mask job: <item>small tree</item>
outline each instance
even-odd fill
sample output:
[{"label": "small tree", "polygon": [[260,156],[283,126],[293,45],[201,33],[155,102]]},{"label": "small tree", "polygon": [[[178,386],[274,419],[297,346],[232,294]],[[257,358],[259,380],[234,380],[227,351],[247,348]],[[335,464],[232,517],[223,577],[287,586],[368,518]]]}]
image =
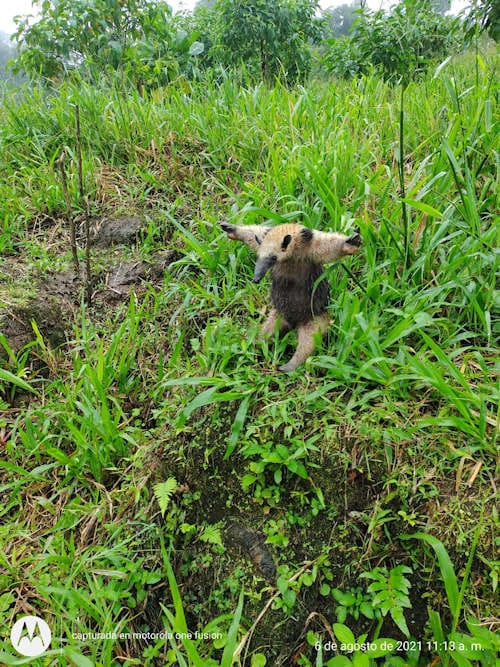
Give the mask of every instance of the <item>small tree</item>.
[{"label": "small tree", "polygon": [[17,30],[13,37],[18,42],[19,55],[15,62],[15,68],[31,75],[54,79],[63,76],[68,70],[84,68],[101,72],[106,69],[127,69],[137,80],[161,83],[168,80],[178,72],[179,63],[189,51],[195,38],[187,35],[178,30],[169,5],[161,0],[48,0],[44,0],[41,6],[40,17],[35,23],[30,23],[29,17],[17,17]]},{"label": "small tree", "polygon": [[349,37],[330,41],[330,48],[325,57],[326,68],[335,74],[344,77],[354,76],[366,72],[372,67],[378,69],[386,79],[394,80],[409,79],[424,71],[434,59],[441,58],[454,50],[459,44],[458,20],[451,17],[444,16],[434,9],[433,3],[428,0],[404,0],[388,14],[381,10],[374,13],[364,11],[354,24]]},{"label": "small tree", "polygon": [[260,69],[260,74],[264,80],[271,81],[281,76],[292,82],[305,77],[309,71],[311,56],[309,44],[320,38],[320,24],[315,15],[318,6],[316,0],[217,0],[214,10],[218,25],[218,44],[214,47],[216,55],[215,60],[234,67],[244,63],[250,71]]}]

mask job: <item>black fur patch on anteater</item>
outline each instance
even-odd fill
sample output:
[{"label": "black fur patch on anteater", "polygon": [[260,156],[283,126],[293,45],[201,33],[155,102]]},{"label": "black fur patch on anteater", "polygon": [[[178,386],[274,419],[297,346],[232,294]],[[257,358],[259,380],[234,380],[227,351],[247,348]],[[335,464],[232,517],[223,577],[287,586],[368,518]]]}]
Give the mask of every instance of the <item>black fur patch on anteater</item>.
[{"label": "black fur patch on anteater", "polygon": [[329,303],[330,286],[325,278],[320,279],[324,271],[323,266],[313,262],[302,262],[284,261],[275,265],[271,272],[272,277],[271,298],[273,305],[289,324],[291,328],[295,328],[299,325],[311,321],[314,317],[324,314]]},{"label": "black fur patch on anteater", "polygon": [[302,228],[300,232],[302,237],[304,241],[309,242],[312,240],[313,236],[313,230],[312,230],[308,228]]}]

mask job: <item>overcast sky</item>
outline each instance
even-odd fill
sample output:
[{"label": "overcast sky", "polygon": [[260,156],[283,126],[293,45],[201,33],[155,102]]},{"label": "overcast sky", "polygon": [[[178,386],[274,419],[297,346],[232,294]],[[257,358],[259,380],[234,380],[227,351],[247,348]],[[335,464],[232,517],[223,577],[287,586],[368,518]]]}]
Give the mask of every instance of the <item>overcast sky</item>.
[{"label": "overcast sky", "polygon": [[[13,17],[16,15],[35,14],[31,0],[0,0],[0,31],[10,34],[14,31],[15,27]],[[192,10],[197,0],[171,0],[167,2],[175,11],[184,10]],[[368,5],[373,9],[377,9],[381,7],[388,7],[392,4],[396,3],[392,0],[368,0]],[[324,8],[351,2],[349,0],[320,0],[319,5]],[[467,4],[469,4],[467,0],[453,0],[452,6],[455,12]]]}]

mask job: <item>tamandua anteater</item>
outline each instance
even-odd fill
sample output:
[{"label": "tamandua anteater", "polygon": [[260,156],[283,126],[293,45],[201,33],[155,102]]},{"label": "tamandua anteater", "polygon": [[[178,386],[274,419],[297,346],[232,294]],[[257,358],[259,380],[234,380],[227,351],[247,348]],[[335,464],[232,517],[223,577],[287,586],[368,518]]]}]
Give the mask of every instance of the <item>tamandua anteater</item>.
[{"label": "tamandua anteater", "polygon": [[327,309],[329,302],[329,284],[323,276],[323,264],[357,252],[362,240],[357,232],[349,237],[342,234],[312,230],[298,224],[282,224],[271,228],[260,225],[238,226],[222,221],[221,226],[230,239],[241,241],[257,252],[253,282],[259,283],[269,269],[272,277],[271,296],[272,308],[262,328],[261,335],[271,334],[278,323],[280,332],[296,328],[298,332],[298,344],[295,353],[288,363],[278,368],[282,371],[292,371],[302,364],[314,351],[314,336],[325,332],[329,324]]}]

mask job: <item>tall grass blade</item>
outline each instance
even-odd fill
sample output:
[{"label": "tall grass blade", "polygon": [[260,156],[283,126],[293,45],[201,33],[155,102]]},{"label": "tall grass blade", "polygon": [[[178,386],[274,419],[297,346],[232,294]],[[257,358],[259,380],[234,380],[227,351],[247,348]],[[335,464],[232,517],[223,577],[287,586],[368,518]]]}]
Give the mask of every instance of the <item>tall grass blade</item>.
[{"label": "tall grass blade", "polygon": [[18,376],[9,371],[5,369],[0,368],[0,390],[2,387],[2,381],[8,384],[13,385],[16,387],[35,394],[37,393],[36,389],[32,387],[29,383]]},{"label": "tall grass blade", "polygon": [[453,565],[443,544],[439,539],[431,535],[422,532],[418,532],[411,535],[402,535],[401,539],[407,540],[414,539],[418,539],[426,543],[431,546],[437,556],[438,562],[445,588],[450,609],[454,618],[460,602],[458,584]]},{"label": "tall grass blade", "polygon": [[238,631],[243,608],[244,594],[243,589],[240,593],[237,607],[234,613],[233,619],[230,626],[227,637],[227,641],[225,646],[221,660],[221,667],[231,667],[233,664],[233,655],[237,647]]}]

